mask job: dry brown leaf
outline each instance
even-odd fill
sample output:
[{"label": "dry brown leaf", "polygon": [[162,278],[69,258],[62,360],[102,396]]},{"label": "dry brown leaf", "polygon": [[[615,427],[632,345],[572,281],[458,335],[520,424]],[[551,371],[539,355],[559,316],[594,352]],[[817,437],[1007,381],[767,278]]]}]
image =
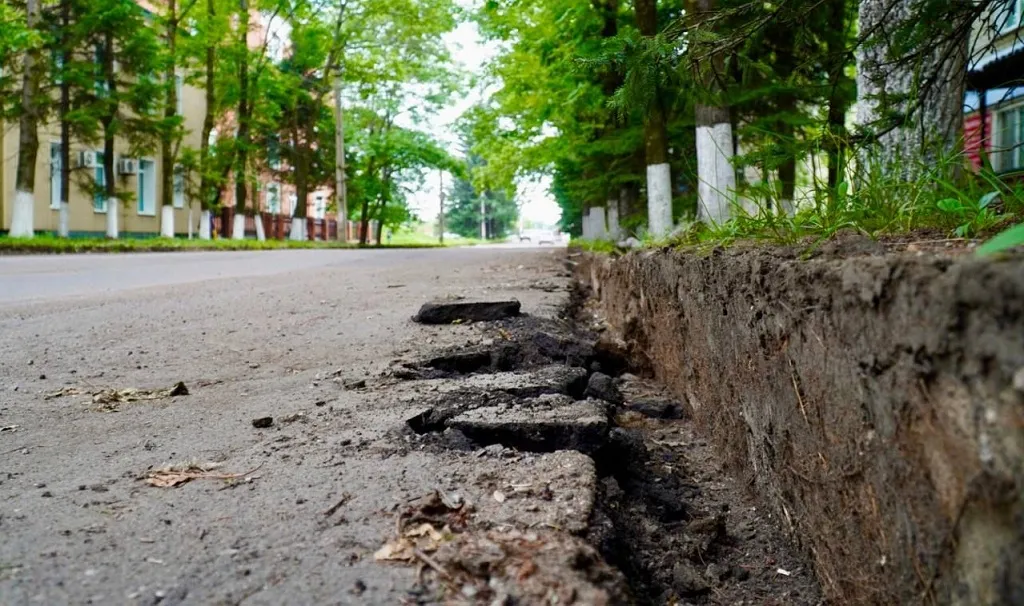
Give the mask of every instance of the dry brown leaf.
[{"label": "dry brown leaf", "polygon": [[156,472],[145,479],[147,484],[158,487],[171,487],[185,483],[197,477],[195,474],[172,472]]},{"label": "dry brown leaf", "polygon": [[415,549],[414,545],[409,541],[405,539],[389,542],[382,546],[373,556],[376,561],[412,561],[416,558],[414,554]]},{"label": "dry brown leaf", "polygon": [[182,465],[166,467],[148,472],[145,477],[146,484],[157,487],[172,487],[189,482],[194,479],[205,479],[236,480],[246,478],[259,469],[262,465],[244,473],[236,474],[227,474],[213,473],[213,471],[221,465],[214,463],[200,464],[191,463]]},{"label": "dry brown leaf", "polygon": [[408,538],[429,537],[430,540],[436,543],[441,543],[444,539],[444,535],[436,530],[431,524],[424,523],[419,526],[411,529],[405,532],[404,536]]},{"label": "dry brown leaf", "polygon": [[90,395],[94,404],[98,404],[98,409],[104,411],[116,411],[119,404],[138,401],[154,400],[189,395],[189,390],[183,382],[179,382],[170,388],[151,390],[128,388],[118,390],[112,389],[101,389],[85,390],[75,387],[66,387],[58,391],[46,395],[44,399],[51,399],[68,396]]}]

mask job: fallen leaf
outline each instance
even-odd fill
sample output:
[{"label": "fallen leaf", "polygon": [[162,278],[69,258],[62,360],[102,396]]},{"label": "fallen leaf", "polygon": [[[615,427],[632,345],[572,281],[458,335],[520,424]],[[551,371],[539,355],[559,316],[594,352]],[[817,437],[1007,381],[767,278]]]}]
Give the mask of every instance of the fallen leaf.
[{"label": "fallen leaf", "polygon": [[405,539],[389,542],[382,546],[378,551],[374,553],[374,559],[378,561],[412,561],[415,557],[413,544]]},{"label": "fallen leaf", "polygon": [[173,487],[197,479],[239,480],[248,477],[260,468],[262,464],[251,470],[240,474],[222,474],[213,472],[221,465],[214,463],[207,463],[201,464],[190,463],[181,465],[166,467],[148,472],[144,478],[147,484],[157,487]]}]

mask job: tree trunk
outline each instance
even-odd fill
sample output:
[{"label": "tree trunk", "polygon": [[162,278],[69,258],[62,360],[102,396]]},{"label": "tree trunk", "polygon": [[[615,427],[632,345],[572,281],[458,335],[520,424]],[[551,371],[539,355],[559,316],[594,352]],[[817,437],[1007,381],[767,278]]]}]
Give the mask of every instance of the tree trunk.
[{"label": "tree trunk", "polygon": [[[118,107],[116,103],[108,106],[108,113],[102,120],[104,131],[104,144],[103,161],[105,185],[104,192],[107,206],[106,219],[106,238],[117,239],[119,235],[118,214],[121,206],[117,197],[117,179],[115,171],[115,122],[117,118]],[[114,56],[115,48],[112,33],[108,32],[104,35],[102,59],[102,68],[105,76],[106,88],[105,93],[111,100],[116,99],[117,87]]]},{"label": "tree trunk", "polygon": [[[214,42],[208,41],[205,51],[205,111],[200,144],[200,182],[199,191],[201,210],[201,219],[199,235],[199,239],[210,239],[210,229],[209,225],[210,213],[215,207],[215,194],[213,188],[213,180],[210,176],[210,157],[211,153],[210,140],[215,124],[216,105],[215,80],[215,72],[216,48]],[[216,16],[216,9],[215,0],[207,0],[207,17],[211,24]],[[204,231],[204,220],[206,225]]]},{"label": "tree trunk", "polygon": [[826,7],[828,22],[835,24],[835,28],[830,28],[825,37],[826,51],[828,58],[827,68],[829,87],[827,124],[828,129],[824,146],[828,157],[828,194],[830,201],[834,202],[837,195],[838,184],[843,180],[843,172],[845,168],[845,150],[847,134],[846,125],[846,116],[852,102],[851,96],[847,91],[849,79],[846,73],[846,50],[852,18],[847,0],[830,0]]},{"label": "tree trunk", "polygon": [[[174,146],[177,129],[164,134],[161,141],[161,236],[171,238],[175,235],[175,219],[173,206],[175,161]],[[177,0],[166,0],[168,16],[165,40],[169,61],[164,73],[165,99],[164,116],[168,123],[174,119],[177,113],[176,41],[178,25]]]},{"label": "tree trunk", "polygon": [[929,165],[956,149],[963,128],[963,103],[970,31],[969,11],[959,10],[958,3],[949,3],[948,22],[935,27],[949,30],[929,41],[931,48],[916,49],[909,60],[892,60],[891,45],[904,36],[907,28],[916,25],[915,0],[861,0],[859,7],[859,31],[867,37],[867,42],[858,46],[856,54],[858,100],[856,121],[859,127],[872,134],[877,142],[876,156],[861,158],[866,162],[878,162],[883,173],[897,175],[903,179],[911,179],[920,172],[921,167]]},{"label": "tree trunk", "polygon": [[334,96],[334,106],[336,125],[336,161],[335,178],[336,196],[338,207],[338,237],[341,242],[347,242],[348,205],[344,125],[344,110],[342,100],[342,75],[340,69],[335,77]]},{"label": "tree trunk", "polygon": [[797,97],[790,89],[796,61],[794,50],[795,38],[791,26],[781,25],[782,31],[779,36],[775,62],[776,73],[783,79],[783,90],[778,95],[778,110],[780,117],[778,121],[775,134],[778,145],[782,146],[785,156],[778,168],[779,191],[775,212],[781,215],[791,215],[794,211],[794,205],[797,157],[796,133],[791,119],[797,110]]},{"label": "tree trunk", "polygon": [[[15,184],[15,196],[10,235],[11,237],[34,237],[34,217],[36,164],[39,144],[38,129],[42,111],[42,101],[39,90],[41,75],[40,49],[34,47],[24,54],[23,67],[22,110],[19,120],[19,139],[18,160]],[[40,0],[26,0],[27,27],[33,30],[39,28],[40,18]]]},{"label": "tree trunk", "polygon": [[[59,107],[60,119],[60,199],[58,236],[65,239],[70,236],[69,223],[69,200],[71,165],[70,144],[71,146],[70,125],[67,117],[71,109],[70,98],[70,84],[62,68],[60,83],[60,103]],[[70,29],[70,8],[71,0],[61,0],[61,46],[60,50],[63,66],[68,65],[71,57],[70,42],[67,37]]]},{"label": "tree trunk", "polygon": [[247,189],[250,136],[251,101],[249,97],[249,56],[248,51],[249,13],[247,0],[239,0],[239,42],[241,50],[241,57],[238,70],[239,96],[237,109],[238,133],[236,140],[237,150],[235,160],[235,215],[232,238],[236,240],[245,239],[244,227],[247,210]]},{"label": "tree trunk", "polygon": [[[648,232],[655,238],[667,237],[673,228],[671,170],[668,161],[668,139],[665,112],[659,95],[656,91],[652,105],[647,111],[644,124],[648,209]],[[637,25],[641,35],[652,38],[658,33],[657,0],[635,0],[635,8]]]},{"label": "tree trunk", "polygon": [[[719,224],[727,221],[731,216],[732,199],[736,189],[736,175],[732,163],[735,147],[729,107],[710,105],[707,101],[699,100],[695,104],[696,142],[698,177],[698,220]],[[694,65],[697,81],[702,83],[707,100],[715,98],[722,88],[718,76],[724,72],[724,57],[719,51],[705,65]],[[698,27],[715,9],[715,0],[690,0],[690,11],[694,26]]]}]

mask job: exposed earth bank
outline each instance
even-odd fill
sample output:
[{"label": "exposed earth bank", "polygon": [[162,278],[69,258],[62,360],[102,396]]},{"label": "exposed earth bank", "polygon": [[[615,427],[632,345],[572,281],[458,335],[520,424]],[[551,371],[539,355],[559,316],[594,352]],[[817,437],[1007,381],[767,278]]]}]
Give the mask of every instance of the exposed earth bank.
[{"label": "exposed earth bank", "polygon": [[850,239],[834,243],[805,259],[803,249],[739,248],[698,253],[667,250],[636,252],[617,258],[581,253],[572,256],[577,278],[595,295],[596,308],[626,345],[633,365],[646,370],[685,403],[685,408],[732,472],[751,481],[785,529],[811,558],[825,597],[836,604],[1024,604],[1024,262],[1019,255],[993,260]]}]

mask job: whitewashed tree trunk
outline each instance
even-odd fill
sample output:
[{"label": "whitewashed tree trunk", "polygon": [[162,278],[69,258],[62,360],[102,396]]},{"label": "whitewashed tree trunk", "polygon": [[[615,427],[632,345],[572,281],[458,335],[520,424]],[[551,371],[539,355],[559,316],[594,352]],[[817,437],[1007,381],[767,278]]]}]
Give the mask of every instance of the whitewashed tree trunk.
[{"label": "whitewashed tree trunk", "polygon": [[257,215],[255,218],[255,225],[257,241],[262,242],[266,241],[266,237],[263,222],[261,217]]},{"label": "whitewashed tree trunk", "polygon": [[[34,198],[37,156],[39,143],[38,136],[38,126],[41,118],[40,99],[40,84],[45,66],[41,58],[41,46],[34,45],[29,51],[23,53],[21,104],[19,120],[19,142],[15,184],[15,198],[9,235],[13,237],[30,238],[34,236]],[[37,28],[41,20],[41,0],[29,0],[25,3],[26,17],[26,24],[30,30]]]},{"label": "whitewashed tree trunk", "polygon": [[10,237],[27,238],[31,238],[34,234],[34,193],[26,191],[17,191],[15,195],[11,227],[9,233]]},{"label": "whitewashed tree trunk", "polygon": [[698,176],[698,218],[702,221],[714,224],[721,224],[731,218],[731,207],[736,189],[736,179],[732,159],[734,155],[732,129],[727,108],[712,107],[699,105],[697,109],[696,144]]},{"label": "whitewashed tree trunk", "polygon": [[189,206],[187,222],[188,229],[187,230],[187,238],[191,241],[193,238],[193,225],[194,227],[193,218],[193,211],[192,206]]},{"label": "whitewashed tree trunk", "polygon": [[296,217],[292,220],[290,233],[288,238],[293,241],[303,241],[307,239],[306,232],[306,219]]},{"label": "whitewashed tree trunk", "polygon": [[618,241],[622,234],[620,225],[619,208],[619,202],[617,198],[613,196],[608,198],[607,215],[608,236],[614,241]]},{"label": "whitewashed tree trunk", "polygon": [[647,166],[648,220],[648,230],[651,236],[657,238],[665,238],[673,229],[672,209],[672,198],[671,169],[668,163]]},{"label": "whitewashed tree trunk", "polygon": [[118,214],[120,207],[120,202],[115,198],[107,199],[106,222],[106,237],[109,239],[119,239],[119,227]]},{"label": "whitewashed tree trunk", "polygon": [[245,214],[236,214],[233,219],[232,234],[232,240],[241,240],[245,239]]},{"label": "whitewashed tree trunk", "polygon": [[163,205],[161,208],[161,236],[167,238],[173,238],[175,234],[175,219],[173,206],[169,205]]},{"label": "whitewashed tree trunk", "polygon": [[606,219],[606,208],[602,206],[590,207],[591,222],[593,234],[593,238],[599,240],[603,240],[608,238],[608,233]]},{"label": "whitewashed tree trunk", "polygon": [[[911,62],[894,62],[890,54],[890,43],[900,36],[898,29],[913,24],[915,0],[861,0],[859,7],[859,30],[872,33],[865,44],[859,45],[856,53],[858,100],[856,106],[856,125],[864,131],[877,134],[879,144],[872,155],[862,156],[862,162],[877,162],[882,171],[909,179],[924,165],[930,164],[942,154],[955,149],[963,130],[963,103],[969,44],[969,36],[937,44],[934,50],[923,53]],[[883,118],[894,114],[905,116],[906,120],[900,125]],[[964,26],[961,30],[968,35],[972,28]]]},{"label": "whitewashed tree trunk", "polygon": [[199,234],[198,236],[200,240],[210,240],[212,235],[211,233],[212,213],[208,210],[203,210],[200,214]]},{"label": "whitewashed tree trunk", "polygon": [[68,238],[70,234],[69,227],[69,203],[66,201],[61,201],[58,214],[58,235],[62,238]]},{"label": "whitewashed tree trunk", "polygon": [[593,240],[592,220],[589,208],[584,208],[581,218],[581,238],[584,240]]}]

